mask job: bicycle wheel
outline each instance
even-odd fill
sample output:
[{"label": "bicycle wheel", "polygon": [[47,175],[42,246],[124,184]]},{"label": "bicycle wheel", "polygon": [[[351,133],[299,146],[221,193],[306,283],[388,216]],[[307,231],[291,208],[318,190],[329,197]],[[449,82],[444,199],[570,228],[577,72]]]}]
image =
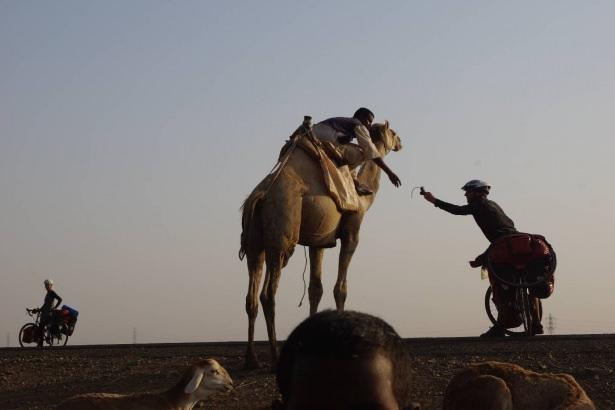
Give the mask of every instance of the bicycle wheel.
[{"label": "bicycle wheel", "polygon": [[[484,304],[487,315],[493,325],[497,324],[497,308],[492,298],[492,288],[488,286],[485,296]],[[522,336],[526,334],[525,326],[520,326],[516,328],[511,328],[505,329],[505,334],[512,336]]]},{"label": "bicycle wheel", "polygon": [[[36,345],[37,342],[35,337],[36,335],[36,324],[32,323],[27,323],[23,325],[19,332],[19,343],[21,347],[25,347],[33,345]],[[27,331],[31,334],[25,338],[31,342],[24,341],[24,335]]]},{"label": "bicycle wheel", "polygon": [[488,286],[485,296],[485,300],[484,300],[486,312],[488,317],[492,323],[493,324],[495,325],[497,321],[496,317],[494,316],[493,312],[497,313],[497,309],[494,304],[492,298],[492,288]]}]

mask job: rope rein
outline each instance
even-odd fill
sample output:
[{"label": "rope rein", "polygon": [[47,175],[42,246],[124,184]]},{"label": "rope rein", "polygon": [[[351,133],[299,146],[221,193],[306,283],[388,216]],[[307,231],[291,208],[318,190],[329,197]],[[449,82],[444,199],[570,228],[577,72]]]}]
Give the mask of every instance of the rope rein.
[{"label": "rope rein", "polygon": [[304,251],[304,255],[305,261],[304,268],[302,276],[303,280],[303,294],[298,306],[299,307],[301,307],[306,293],[306,282],[305,275],[307,267],[307,259],[306,248],[307,247],[303,246]]}]

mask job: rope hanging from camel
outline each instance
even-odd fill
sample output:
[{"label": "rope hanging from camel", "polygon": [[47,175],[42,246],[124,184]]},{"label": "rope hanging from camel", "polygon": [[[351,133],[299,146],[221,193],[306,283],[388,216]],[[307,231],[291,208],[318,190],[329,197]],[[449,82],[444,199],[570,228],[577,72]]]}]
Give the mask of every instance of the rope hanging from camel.
[{"label": "rope hanging from camel", "polygon": [[304,245],[304,253],[305,263],[303,272],[302,276],[303,280],[303,294],[298,306],[299,307],[301,307],[306,293],[306,287],[307,287],[305,278],[305,274],[307,267],[307,259],[306,248]]}]

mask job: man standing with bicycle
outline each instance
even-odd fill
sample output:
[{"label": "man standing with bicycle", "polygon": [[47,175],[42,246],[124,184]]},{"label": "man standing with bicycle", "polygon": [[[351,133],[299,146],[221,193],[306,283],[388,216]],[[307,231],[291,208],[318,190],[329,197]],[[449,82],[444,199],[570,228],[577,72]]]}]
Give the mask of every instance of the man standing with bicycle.
[{"label": "man standing with bicycle", "polygon": [[[455,205],[439,200],[430,192],[421,192],[425,199],[441,209],[455,215],[472,215],[480,229],[491,243],[502,237],[517,233],[513,221],[508,217],[497,203],[486,198],[490,191],[490,185],[480,180],[471,180],[461,188],[465,193],[468,204],[463,206]],[[493,291],[493,299],[498,311],[497,323],[480,337],[505,337],[505,329],[519,326],[522,319],[507,306],[512,293],[510,288],[506,289],[494,277],[489,271],[489,277]],[[532,297],[533,334],[542,334],[543,330],[538,312],[538,298]],[[486,265],[486,257],[484,253],[468,263],[474,268]]]},{"label": "man standing with bicycle", "polygon": [[[45,326],[52,320],[52,314],[53,310],[58,308],[62,301],[62,298],[52,289],[53,285],[53,279],[47,279],[44,281],[44,285],[47,292],[44,299],[44,303],[40,309],[40,330],[39,334],[41,335],[38,341],[38,346],[41,347],[44,341],[43,338]],[[54,329],[52,328],[57,325],[52,322],[51,325],[50,334],[53,334]],[[55,300],[58,302],[53,306]]]}]

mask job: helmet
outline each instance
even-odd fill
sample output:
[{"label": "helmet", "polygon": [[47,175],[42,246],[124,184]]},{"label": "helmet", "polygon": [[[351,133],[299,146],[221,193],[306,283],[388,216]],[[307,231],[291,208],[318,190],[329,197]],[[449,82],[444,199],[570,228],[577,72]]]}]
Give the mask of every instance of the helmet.
[{"label": "helmet", "polygon": [[49,286],[53,285],[53,280],[51,279],[45,279],[44,284],[44,285]]},{"label": "helmet", "polygon": [[483,191],[487,193],[489,193],[491,187],[490,186],[487,182],[480,180],[472,180],[468,182],[461,188],[461,189],[465,191],[472,190],[476,190]]}]

